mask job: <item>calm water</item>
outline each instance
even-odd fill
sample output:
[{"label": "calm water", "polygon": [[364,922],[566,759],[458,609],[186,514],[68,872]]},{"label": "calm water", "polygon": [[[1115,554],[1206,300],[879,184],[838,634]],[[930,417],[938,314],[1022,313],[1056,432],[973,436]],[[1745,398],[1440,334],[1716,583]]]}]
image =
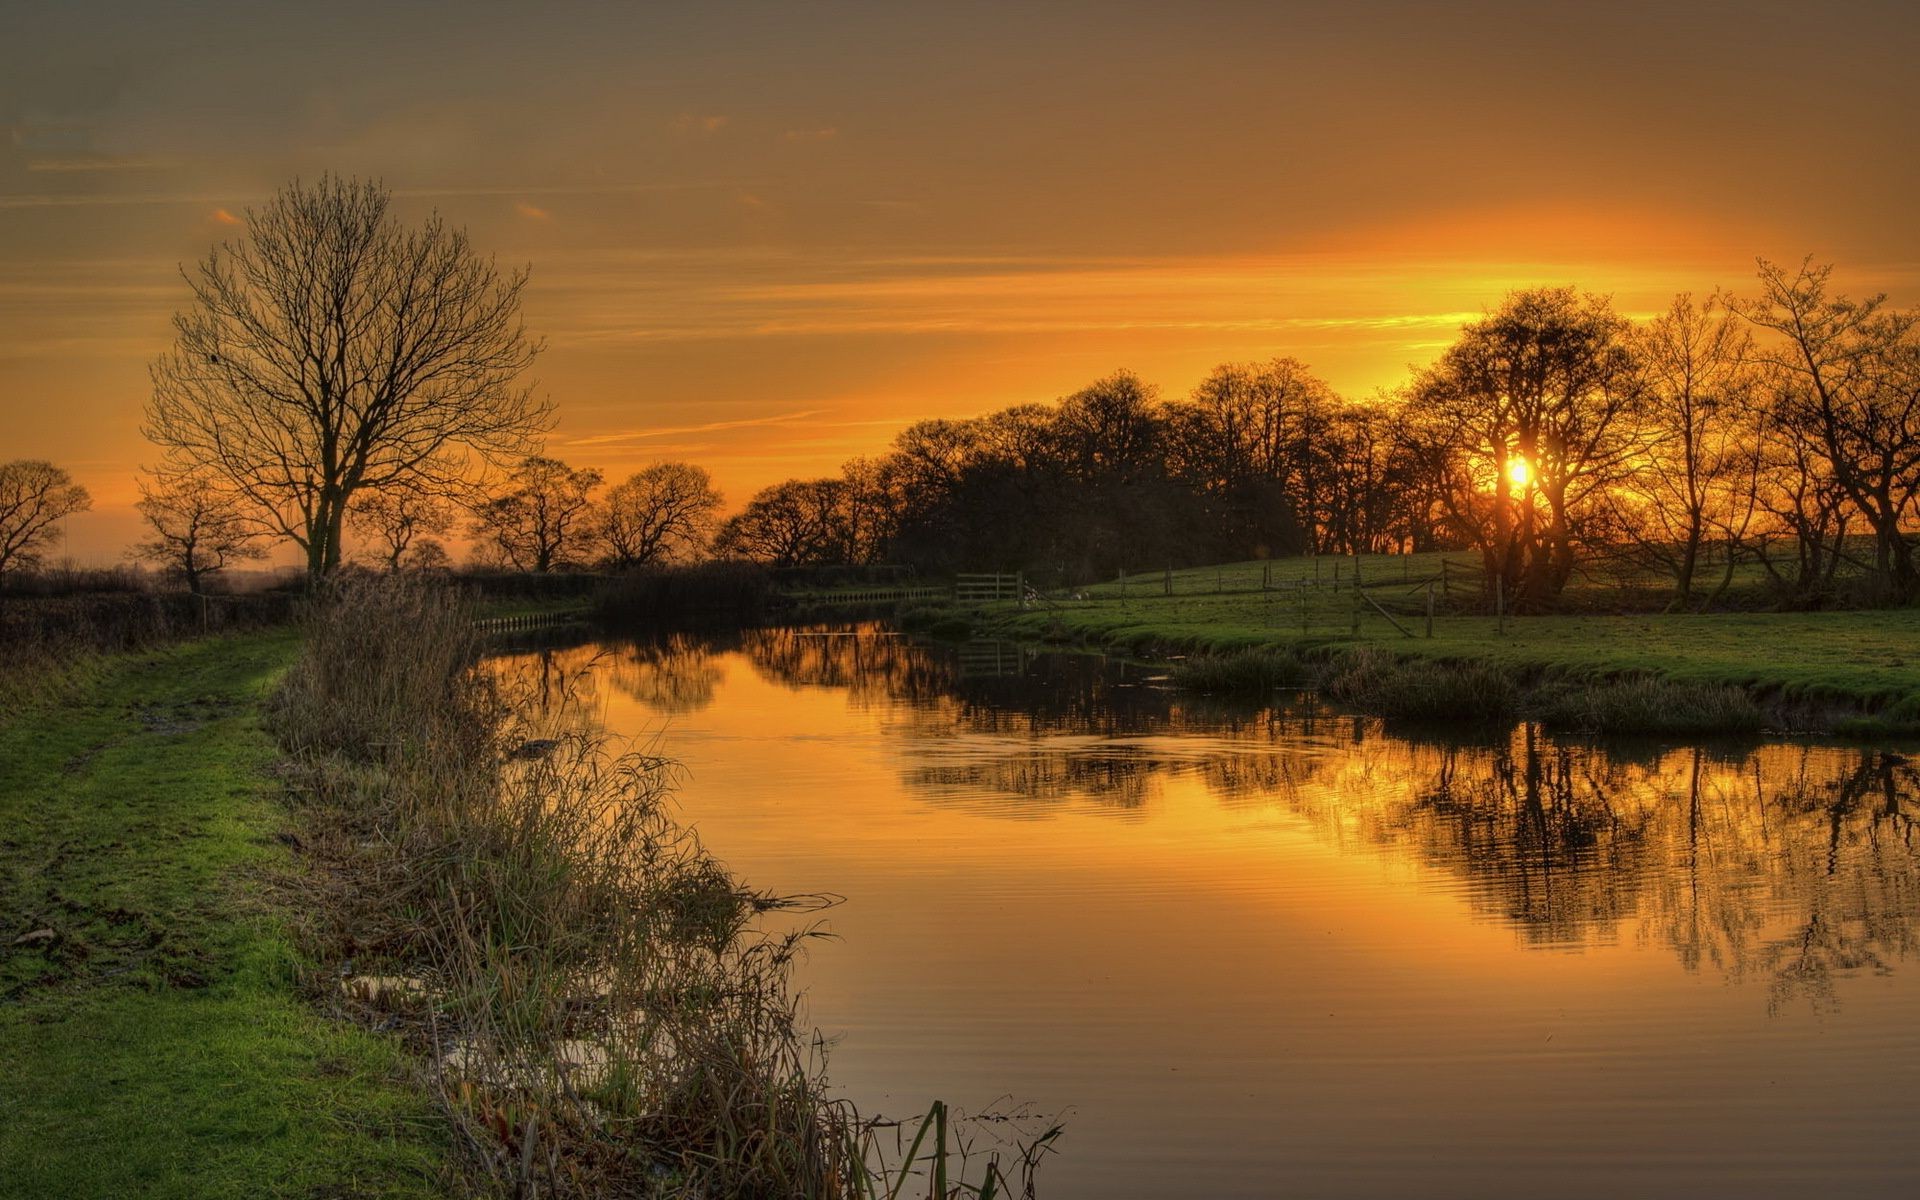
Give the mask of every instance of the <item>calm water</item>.
[{"label": "calm water", "polygon": [[945,651],[866,628],[852,633],[778,631],[548,651],[519,661],[573,687],[612,732],[653,739],[688,768],[681,808],[716,854],[759,889],[842,894],[801,972],[812,1021],[835,1038],[831,1077],[866,1110],[911,1116],[936,1097],[975,1111],[1012,1101],[1067,1116],[1068,1135],[1040,1178],[1045,1197],[1920,1195],[1920,769],[1897,753],[1796,742],[1597,747],[1516,731],[1475,741],[1437,740],[1291,704],[1256,710],[1174,695],[1122,664],[992,645]]}]

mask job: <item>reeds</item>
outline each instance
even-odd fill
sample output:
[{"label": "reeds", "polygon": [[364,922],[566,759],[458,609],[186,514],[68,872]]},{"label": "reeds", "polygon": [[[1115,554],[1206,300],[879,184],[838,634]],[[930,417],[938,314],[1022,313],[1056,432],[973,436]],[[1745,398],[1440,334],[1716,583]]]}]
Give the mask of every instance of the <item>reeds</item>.
[{"label": "reeds", "polygon": [[1637,734],[1701,735],[1760,732],[1768,725],[1767,713],[1745,691],[1732,687],[1688,684],[1645,678],[1579,683],[1545,689],[1530,706],[1548,727],[1583,732]]},{"label": "reeds", "polygon": [[1212,694],[1232,694],[1246,696],[1267,696],[1277,689],[1301,687],[1313,682],[1313,670],[1294,654],[1273,650],[1248,650],[1234,653],[1198,656],[1175,662],[1168,673],[1173,685],[1184,690]]},{"label": "reeds", "polygon": [[[827,1090],[820,1040],[801,1029],[788,971],[809,932],[763,933],[755,916],[793,903],[742,888],[667,811],[676,767],[650,754],[614,755],[585,733],[533,739],[507,682],[478,669],[471,615],[453,592],[407,578],[348,580],[307,617],[307,645],[272,711],[272,725],[294,758],[289,774],[310,799],[303,842],[311,859],[308,943],[324,965],[318,986],[352,1012],[400,1028],[417,1044],[457,1130],[470,1185],[526,1196],[868,1197],[896,1193],[868,1125]],[[925,1195],[980,1194],[981,1186],[942,1178]],[[998,1158],[988,1160],[988,1187],[1005,1189]],[[941,1173],[951,1153],[946,1136],[937,1139]]]},{"label": "reeds", "polygon": [[1521,709],[1522,689],[1510,673],[1484,664],[1395,659],[1391,654],[1362,648],[1333,659],[1320,684],[1334,701],[1389,719],[1420,723],[1488,723],[1513,719]]}]

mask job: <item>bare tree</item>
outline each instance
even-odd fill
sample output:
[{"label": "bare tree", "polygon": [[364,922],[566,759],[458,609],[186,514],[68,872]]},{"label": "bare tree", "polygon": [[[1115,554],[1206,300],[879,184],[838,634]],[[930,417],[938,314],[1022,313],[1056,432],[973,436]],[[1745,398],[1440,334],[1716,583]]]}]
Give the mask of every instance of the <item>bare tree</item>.
[{"label": "bare tree", "polygon": [[509,489],[491,496],[475,509],[472,533],[516,570],[542,572],[580,563],[591,555],[599,519],[590,493],[602,483],[601,473],[591,469],[574,469],[558,460],[533,455],[521,461],[508,478]]},{"label": "bare tree", "polygon": [[192,594],[203,594],[205,580],[239,561],[262,559],[266,552],[259,544],[260,530],[245,517],[241,501],[215,481],[199,475],[162,476],[151,483],[141,482],[142,499],[136,505],[154,536],[133,546],[129,556],[155,562],[182,576]]},{"label": "bare tree", "polygon": [[711,536],[722,499],[704,468],[680,462],[661,462],[648,466],[607,491],[602,507],[599,534],[612,566],[622,569],[651,565],[700,553]]},{"label": "bare tree", "polygon": [[452,503],[439,497],[411,491],[369,491],[357,496],[348,511],[347,524],[352,532],[372,542],[375,550],[390,572],[398,571],[409,564],[411,549],[429,539],[447,535],[456,525],[456,513]]},{"label": "bare tree", "polygon": [[1641,558],[1671,574],[1674,581],[1673,610],[1688,609],[1703,551],[1711,539],[1721,542],[1726,556],[1721,591],[1737,560],[1737,550],[1756,514],[1759,434],[1754,401],[1760,378],[1752,366],[1752,336],[1715,300],[1698,306],[1689,294],[1677,296],[1667,312],[1635,331],[1633,340],[1642,374],[1645,405],[1637,426],[1642,444],[1615,498],[1623,516],[1619,526],[1634,542]]},{"label": "bare tree", "polygon": [[291,183],[261,209],[246,211],[246,238],[216,247],[186,278],[193,304],[175,317],[175,345],[154,363],[144,432],[166,452],[171,469],[204,472],[224,481],[248,501],[251,517],[304,548],[309,572],[318,576],[340,565],[345,514],[362,489],[445,493],[482,461],[499,462],[527,453],[549,420],[549,407],[519,381],[541,348],[527,337],[518,315],[526,271],[502,272],[436,214],[417,227],[404,227],[390,211],[390,195],[376,183],[327,176],[311,187]]},{"label": "bare tree", "polygon": [[44,548],[57,537],[60,522],[69,515],[90,509],[91,499],[85,488],[73,483],[67,471],[45,460],[22,460],[0,463],[0,582],[11,572],[29,568],[39,563]]},{"label": "bare tree", "polygon": [[1920,593],[1920,570],[1916,569],[1914,540],[1904,527],[1920,506],[1920,315],[1887,309],[1884,295],[1858,302],[1829,292],[1830,266],[1815,266],[1809,258],[1794,272],[1763,260],[1760,265],[1761,297],[1735,305],[1742,317],[1774,335],[1761,343],[1762,354],[1782,375],[1778,419],[1800,432],[1825,460],[1827,473],[1874,533],[1876,569],[1894,599],[1907,600]]}]

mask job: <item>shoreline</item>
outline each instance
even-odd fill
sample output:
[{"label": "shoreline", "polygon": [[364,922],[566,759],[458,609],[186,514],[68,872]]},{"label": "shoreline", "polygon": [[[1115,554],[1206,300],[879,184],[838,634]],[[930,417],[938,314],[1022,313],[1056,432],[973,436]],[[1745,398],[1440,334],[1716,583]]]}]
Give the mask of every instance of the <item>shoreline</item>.
[{"label": "shoreline", "polygon": [[[1686,709],[1672,722],[1597,723],[1581,731],[1712,733],[1769,731],[1874,738],[1920,736],[1920,610],[1858,612],[1512,617],[1503,636],[1492,617],[1450,615],[1436,618],[1434,638],[1380,634],[1299,637],[1245,619],[1258,604],[1182,600],[1062,604],[1027,610],[1008,605],[944,606],[902,612],[901,627],[945,638],[984,635],[1048,645],[1074,645],[1161,662],[1181,655],[1231,671],[1235,659],[1266,656],[1301,664],[1319,687],[1363,669],[1379,674],[1384,663],[1423,678],[1380,681],[1387,704],[1369,705],[1368,689],[1349,689],[1342,701],[1374,715],[1393,716],[1391,697],[1409,682],[1441,688],[1440,675],[1513,692],[1509,701],[1492,706],[1516,716],[1558,715],[1565,728],[1569,706],[1587,700],[1604,707],[1625,688],[1641,688],[1638,705],[1678,699]],[[1491,714],[1474,705],[1455,715],[1443,705],[1430,715],[1439,724],[1484,721]],[[1702,701],[1723,711],[1716,720],[1700,711]],[[1724,703],[1727,692],[1746,703]]]}]

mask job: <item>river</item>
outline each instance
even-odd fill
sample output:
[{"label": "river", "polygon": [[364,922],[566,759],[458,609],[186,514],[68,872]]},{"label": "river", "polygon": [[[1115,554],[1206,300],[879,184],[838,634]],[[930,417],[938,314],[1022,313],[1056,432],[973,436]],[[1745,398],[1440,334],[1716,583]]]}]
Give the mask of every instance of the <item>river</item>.
[{"label": "river", "polygon": [[1392,729],[1288,695],[1260,707],[1175,694],[1136,664],[1003,644],[932,647],[868,626],[608,642],[514,653],[507,661],[616,735],[651,744],[685,765],[679,809],[715,855],[757,889],[839,895],[798,972],[810,1020],[832,1039],[830,1078],[865,1111],[913,1117],[931,1100],[1015,1118],[985,1132],[1036,1130],[1059,1114],[1067,1132],[1039,1176],[1043,1197],[1920,1195],[1920,839],[1920,769],[1894,749],[1781,739],[1700,745],[1555,739],[1527,726],[1466,737]]}]

